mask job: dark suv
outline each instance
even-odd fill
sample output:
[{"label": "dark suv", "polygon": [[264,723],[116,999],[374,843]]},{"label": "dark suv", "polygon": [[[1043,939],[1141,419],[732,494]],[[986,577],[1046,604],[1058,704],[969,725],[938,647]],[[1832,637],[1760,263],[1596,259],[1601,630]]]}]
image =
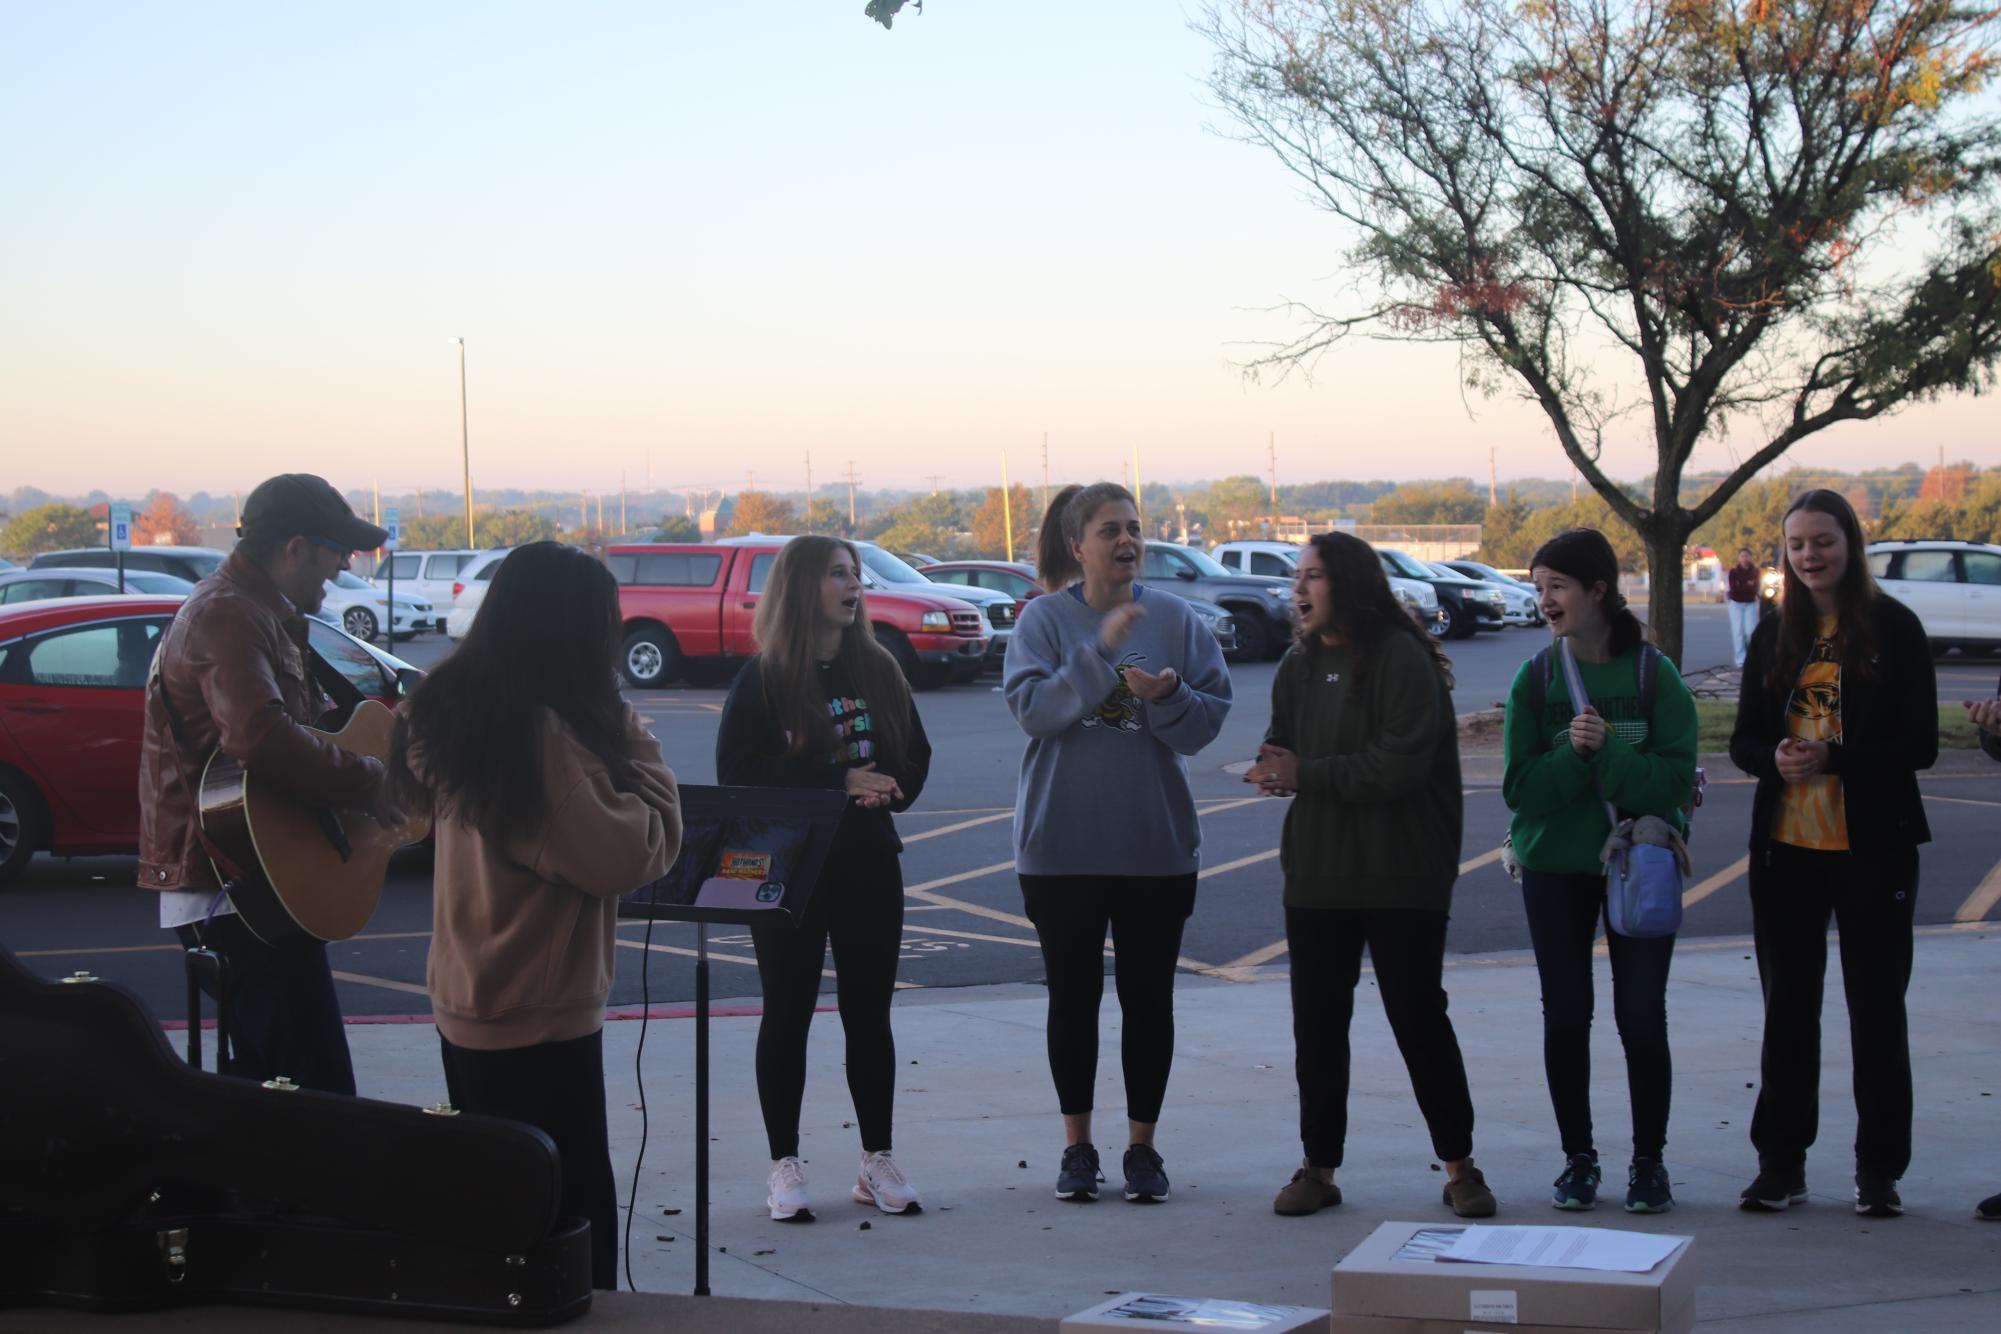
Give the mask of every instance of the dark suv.
[{"label": "dark suv", "polygon": [[1180,544],[1147,542],[1140,581],[1147,586],[1190,599],[1206,600],[1231,612],[1239,643],[1234,657],[1249,662],[1280,655],[1291,639],[1289,580],[1242,574],[1227,569],[1204,552]]},{"label": "dark suv", "polygon": [[1481,629],[1501,630],[1505,623],[1505,601],[1501,589],[1486,582],[1455,575],[1447,575],[1397,549],[1378,547],[1377,552],[1387,575],[1421,580],[1430,584],[1439,596],[1440,619],[1427,627],[1437,639],[1469,637]]},{"label": "dark suv", "polygon": [[[148,570],[173,575],[197,584],[227,560],[227,553],[213,548],[187,546],[149,545],[134,547],[124,553],[124,567],[128,570]],[[36,554],[29,568],[59,567],[68,568],[115,568],[118,562],[116,553],[104,546]]]}]

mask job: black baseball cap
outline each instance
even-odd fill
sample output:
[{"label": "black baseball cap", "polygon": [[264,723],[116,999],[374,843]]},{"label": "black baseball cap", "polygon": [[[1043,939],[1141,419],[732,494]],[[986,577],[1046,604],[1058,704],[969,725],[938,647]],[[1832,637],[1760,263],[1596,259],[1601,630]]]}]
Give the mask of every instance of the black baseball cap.
[{"label": "black baseball cap", "polygon": [[375,550],[388,538],[387,530],[358,518],[343,496],[329,482],[313,474],[281,474],[259,484],[244,501],[237,533],[239,539],[266,539],[282,542],[298,535],[336,544],[353,551]]}]

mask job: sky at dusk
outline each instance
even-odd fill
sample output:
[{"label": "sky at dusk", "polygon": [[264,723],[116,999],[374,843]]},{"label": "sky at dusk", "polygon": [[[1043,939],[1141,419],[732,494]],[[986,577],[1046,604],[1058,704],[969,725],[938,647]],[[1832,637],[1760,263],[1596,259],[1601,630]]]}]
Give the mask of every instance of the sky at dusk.
[{"label": "sky at dusk", "polygon": [[[1345,238],[1264,151],[1231,140],[1205,86],[1211,53],[1174,0],[934,0],[885,33],[854,0],[762,0],[758,3],[97,4],[11,5],[0,55],[0,159],[0,489],[227,491],[284,470],[317,470],[344,487],[456,488],[460,467],[456,334],[467,339],[470,436],[476,485],[598,490],[668,488],[802,487],[808,455],[823,487],[852,463],[864,487],[993,484],[1006,449],[1014,481],[1039,481],[1044,431],[1057,479],[1116,476],[1137,446],[1147,481],[1265,472],[1267,433],[1276,433],[1279,478],[1485,476],[1493,445],[1501,478],[1569,473],[1539,413],[1513,401],[1469,396],[1450,349],[1357,341],[1321,361],[1312,382],[1247,383],[1237,364],[1298,326],[1268,309],[1283,299],[1340,300]],[[1945,457],[2001,465],[1994,403],[1966,397],[1815,438],[1790,456],[1807,466],[1858,469]],[[1651,450],[1631,434],[1607,452],[1615,476],[1646,472]],[[1705,444],[1696,466],[1730,465],[1732,442]]]}]

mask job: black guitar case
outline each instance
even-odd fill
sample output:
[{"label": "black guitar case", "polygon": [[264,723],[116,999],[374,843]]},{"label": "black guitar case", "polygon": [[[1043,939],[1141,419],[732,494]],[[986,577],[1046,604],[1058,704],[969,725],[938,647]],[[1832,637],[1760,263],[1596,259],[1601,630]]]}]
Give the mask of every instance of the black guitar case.
[{"label": "black guitar case", "polygon": [[223,1301],[513,1325],[550,1325],[581,1315],[590,1305],[591,1246],[588,1221],[556,1218],[561,1171],[555,1146],[542,1132],[512,1121],[468,1115],[435,1115],[410,1107],[307,1090],[274,1088],[190,1069],[175,1057],[157,1023],[130,991],[105,983],[50,984],[33,976],[0,948],[0,1306],[44,1303],[114,1312]]}]

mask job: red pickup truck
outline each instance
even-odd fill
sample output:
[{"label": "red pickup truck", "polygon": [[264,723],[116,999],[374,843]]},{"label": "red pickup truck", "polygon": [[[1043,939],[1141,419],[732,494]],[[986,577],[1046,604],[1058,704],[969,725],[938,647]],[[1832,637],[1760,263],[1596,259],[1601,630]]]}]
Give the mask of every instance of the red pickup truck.
[{"label": "red pickup truck", "polygon": [[[691,661],[737,661],[756,653],[752,630],[756,607],[782,540],[763,544],[618,544],[607,549],[606,562],[618,583],[625,636],[620,669],[631,686],[648,689],[668,683]],[[928,689],[979,675],[986,643],[985,622],[974,606],[952,597],[868,587],[866,603],[877,641],[896,659],[915,688]]]}]

